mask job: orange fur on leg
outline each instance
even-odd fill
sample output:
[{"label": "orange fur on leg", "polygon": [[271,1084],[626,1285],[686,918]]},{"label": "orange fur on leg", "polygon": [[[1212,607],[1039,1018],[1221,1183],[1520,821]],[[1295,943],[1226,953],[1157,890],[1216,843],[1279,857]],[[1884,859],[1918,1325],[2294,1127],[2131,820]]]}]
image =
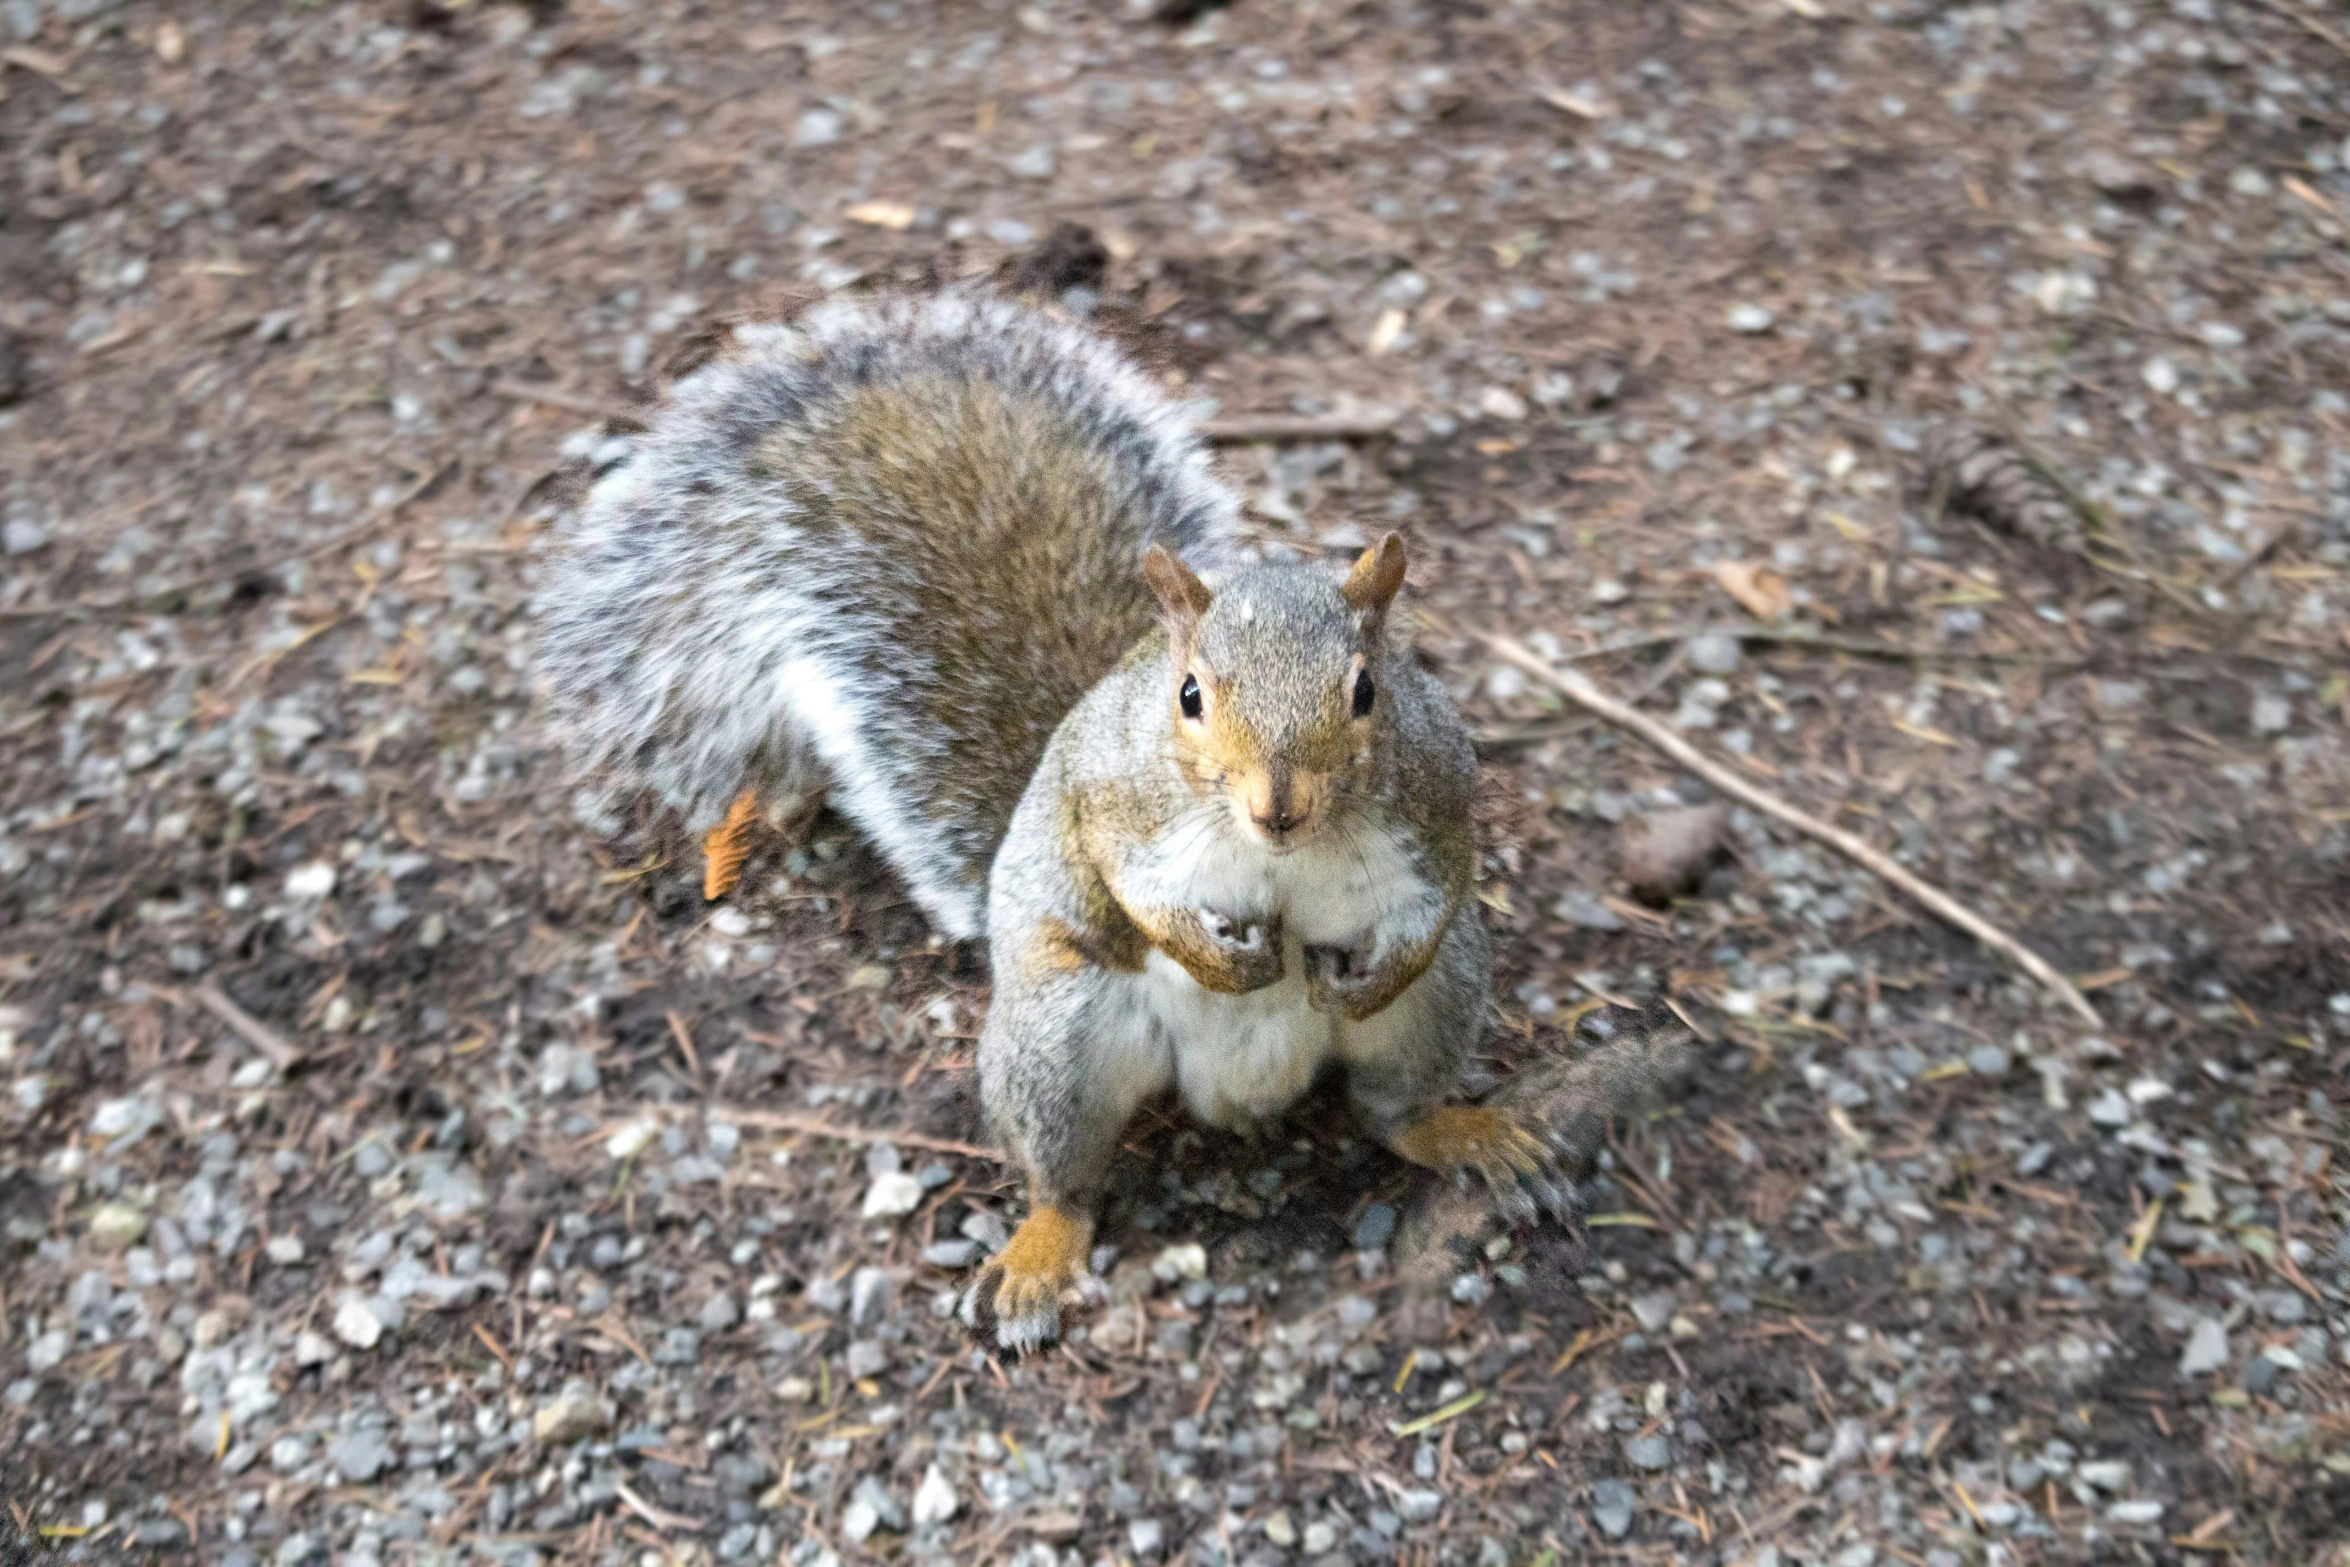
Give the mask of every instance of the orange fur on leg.
[{"label": "orange fur on leg", "polygon": [[1047,1204],[1037,1206],[1004,1250],[988,1263],[965,1300],[965,1322],[990,1334],[1001,1347],[1018,1352],[1035,1349],[1059,1336],[1062,1293],[1085,1282],[1094,1225],[1089,1215]]},{"label": "orange fur on leg", "polygon": [[1540,1208],[1564,1217],[1570,1210],[1572,1188],[1556,1167],[1555,1157],[1539,1133],[1508,1111],[1484,1106],[1446,1106],[1429,1110],[1389,1135],[1388,1147],[1412,1163],[1447,1173],[1472,1169],[1483,1179],[1502,1215],[1516,1223],[1532,1220]]},{"label": "orange fur on leg", "polygon": [[1449,1106],[1432,1109],[1397,1132],[1389,1142],[1394,1152],[1413,1163],[1442,1171],[1497,1163],[1517,1172],[1533,1173],[1545,1162],[1541,1142],[1503,1111],[1481,1106]]}]

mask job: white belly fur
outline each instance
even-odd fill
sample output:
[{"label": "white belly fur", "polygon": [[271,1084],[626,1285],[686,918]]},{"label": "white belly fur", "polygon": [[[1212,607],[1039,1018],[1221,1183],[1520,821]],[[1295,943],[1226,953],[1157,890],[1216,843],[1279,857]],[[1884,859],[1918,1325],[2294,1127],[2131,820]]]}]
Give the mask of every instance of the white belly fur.
[{"label": "white belly fur", "polygon": [[1119,1056],[1128,1069],[1157,1067],[1159,1088],[1171,1077],[1192,1114],[1211,1125],[1242,1130],[1280,1114],[1307,1089],[1322,1064],[1340,1051],[1345,1021],[1307,1005],[1303,946],[1351,943],[1423,890],[1407,856],[1381,830],[1363,830],[1277,856],[1212,821],[1168,834],[1148,875],[1152,893],[1169,904],[1226,913],[1277,912],[1284,923],[1284,979],[1241,997],[1209,992],[1164,953],[1150,952],[1144,972],[1121,982],[1128,990],[1112,1030],[1128,1036]]}]

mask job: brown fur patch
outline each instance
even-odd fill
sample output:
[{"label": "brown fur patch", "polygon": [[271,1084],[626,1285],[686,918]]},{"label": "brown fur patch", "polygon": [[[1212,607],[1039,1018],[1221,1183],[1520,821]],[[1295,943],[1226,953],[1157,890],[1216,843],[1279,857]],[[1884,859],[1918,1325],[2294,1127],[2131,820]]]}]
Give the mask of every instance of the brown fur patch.
[{"label": "brown fur patch", "polygon": [[991,384],[941,375],[859,388],[809,422],[778,427],[761,443],[755,461],[764,474],[792,485],[810,535],[849,534],[893,564],[890,587],[905,594],[937,675],[919,692],[922,716],[953,742],[958,765],[923,780],[922,814],[991,843],[999,838],[1060,718],[1156,624],[1153,599],[1135,563],[1135,520],[1122,515],[1114,463],[1066,414]]},{"label": "brown fur patch", "polygon": [[1404,582],[1407,564],[1404,547],[1398,534],[1390,533],[1358,556],[1341,589],[1342,596],[1353,609],[1384,611]]},{"label": "brown fur patch", "polygon": [[1139,929],[1120,912],[1109,926],[1085,931],[1049,916],[1042,920],[1029,954],[1032,961],[1053,972],[1070,973],[1089,966],[1128,973],[1142,972],[1150,946]]}]

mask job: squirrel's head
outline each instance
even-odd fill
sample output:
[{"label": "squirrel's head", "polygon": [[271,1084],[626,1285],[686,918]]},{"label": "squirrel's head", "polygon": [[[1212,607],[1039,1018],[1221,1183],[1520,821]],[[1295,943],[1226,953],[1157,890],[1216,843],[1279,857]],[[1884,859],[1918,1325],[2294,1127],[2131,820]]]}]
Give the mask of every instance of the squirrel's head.
[{"label": "squirrel's head", "polygon": [[1390,533],[1360,556],[1343,580],[1302,563],[1240,567],[1211,588],[1173,554],[1155,545],[1145,554],[1144,573],[1163,609],[1170,655],[1169,702],[1174,754],[1196,789],[1218,792],[1242,827],[1275,848],[1285,848],[1313,834],[1337,796],[1372,766],[1374,741],[1386,723],[1388,661],[1384,622],[1407,569],[1402,540]]}]

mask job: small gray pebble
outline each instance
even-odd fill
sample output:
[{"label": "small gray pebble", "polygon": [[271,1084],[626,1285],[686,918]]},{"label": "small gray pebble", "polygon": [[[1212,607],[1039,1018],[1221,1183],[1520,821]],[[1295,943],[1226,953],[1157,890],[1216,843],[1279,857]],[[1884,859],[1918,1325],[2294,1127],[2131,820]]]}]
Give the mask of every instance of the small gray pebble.
[{"label": "small gray pebble", "polygon": [[852,1277],[850,1319],[853,1325],[867,1327],[877,1324],[889,1315],[894,1301],[894,1287],[889,1275],[880,1268],[866,1267],[858,1269]]},{"label": "small gray pebble", "polygon": [[859,1480],[852,1494],[852,1501],[866,1505],[872,1509],[880,1525],[894,1532],[904,1532],[907,1522],[905,1508],[889,1489],[876,1478],[869,1475]]},{"label": "small gray pebble", "polygon": [[1670,1466],[1672,1458],[1669,1442],[1661,1433],[1632,1438],[1625,1446],[1625,1454],[1628,1461],[1638,1468],[1649,1470],[1660,1470]]},{"label": "small gray pebble", "polygon": [[1636,1506],[1636,1495],[1631,1486],[1619,1479],[1607,1478],[1596,1482],[1593,1488],[1591,1505],[1593,1519],[1610,1539],[1624,1539],[1631,1529]]},{"label": "small gray pebble", "polygon": [[1606,932],[1622,931],[1625,922],[1594,895],[1581,889],[1574,889],[1561,896],[1554,905],[1554,915],[1565,922],[1582,928]]},{"label": "small gray pebble", "polygon": [[371,1432],[362,1432],[341,1439],[331,1446],[327,1455],[330,1462],[346,1481],[356,1484],[365,1484],[374,1480],[387,1464],[389,1456],[381,1437]]},{"label": "small gray pebble", "polygon": [[1687,644],[1687,655],[1690,666],[1702,674],[1726,676],[1736,672],[1741,663],[1742,647],[1737,636],[1728,632],[1714,631],[1691,638]]}]

